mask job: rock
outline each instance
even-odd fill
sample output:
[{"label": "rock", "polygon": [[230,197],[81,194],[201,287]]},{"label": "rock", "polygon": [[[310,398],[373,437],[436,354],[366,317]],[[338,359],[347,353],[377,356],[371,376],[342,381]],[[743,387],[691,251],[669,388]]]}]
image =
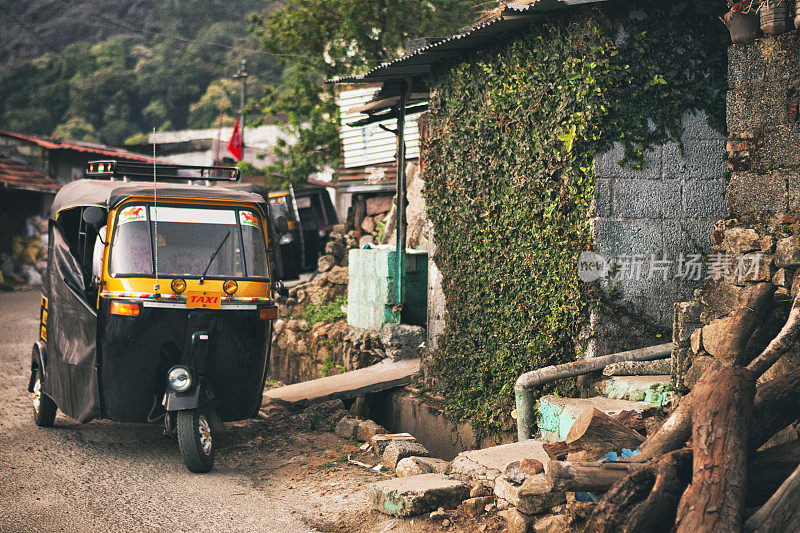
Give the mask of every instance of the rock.
[{"label": "rock", "polygon": [[533,523],[533,517],[523,513],[513,507],[506,510],[502,510],[498,514],[506,520],[507,533],[528,533]]},{"label": "rock", "polygon": [[446,528],[451,524],[451,521],[449,519],[445,518],[442,522],[442,526]]},{"label": "rock", "polygon": [[733,227],[725,230],[723,246],[730,254],[739,254],[752,251],[761,250],[761,240],[758,234],[754,229],[748,228]]},{"label": "rock", "polygon": [[794,275],[793,278],[790,290],[790,297],[793,299],[797,294],[800,289],[800,275]]},{"label": "rock", "polygon": [[408,433],[397,433],[393,434],[387,433],[382,434],[377,434],[370,439],[372,445],[378,455],[382,455],[386,447],[393,441],[407,441],[416,442],[416,438],[412,435]]},{"label": "rock", "polygon": [[426,448],[417,442],[405,441],[392,441],[386,447],[382,455],[383,464],[392,469],[396,469],[398,463],[401,459],[414,456],[423,457],[429,457],[430,454]]},{"label": "rock", "polygon": [[372,233],[375,229],[375,222],[372,217],[366,216],[361,224],[361,229],[368,233]]},{"label": "rock", "polygon": [[760,253],[750,253],[742,255],[738,260],[735,271],[738,285],[747,282],[770,281],[776,270],[773,264],[772,256],[764,254]]},{"label": "rock", "polygon": [[563,515],[550,515],[537,520],[533,525],[532,533],[562,533],[569,530],[569,521],[567,517]]},{"label": "rock", "polygon": [[495,480],[494,493],[497,497],[507,501],[525,514],[540,514],[549,510],[556,505],[560,505],[566,502],[566,495],[562,492],[552,492],[552,486],[545,473],[529,476],[521,485],[517,486],[504,477],[499,477]]},{"label": "rock", "polygon": [[385,434],[389,432],[378,424],[371,420],[364,420],[359,423],[356,432],[356,438],[358,441],[365,442],[369,441],[377,434]]},{"label": "rock", "polygon": [[544,466],[540,460],[534,459],[524,459],[520,464],[521,471],[528,475],[534,475],[539,474],[544,472]]},{"label": "rock", "polygon": [[340,242],[338,242],[335,240],[330,240],[325,247],[325,253],[334,256],[338,258],[344,255],[347,250],[346,246]]},{"label": "rock", "polygon": [[343,417],[336,425],[334,432],[337,436],[347,439],[353,439],[356,437],[356,433],[360,423],[359,420],[349,417]]},{"label": "rock", "polygon": [[509,464],[505,469],[503,473],[503,476],[515,484],[520,484],[527,478],[527,474],[521,471],[520,466],[520,461],[516,461]]},{"label": "rock", "polygon": [[350,249],[354,249],[359,247],[359,243],[358,240],[354,239],[350,239],[347,243],[347,248]]},{"label": "rock", "polygon": [[727,317],[715,320],[702,328],[702,339],[703,347],[711,356],[720,357],[722,344],[729,331],[729,326],[734,317]]},{"label": "rock", "polygon": [[398,477],[406,477],[414,475],[433,473],[444,473],[450,463],[441,459],[429,457],[424,457],[413,456],[406,457],[397,462],[395,472]]},{"label": "rock", "polygon": [[441,474],[423,474],[419,475],[392,479],[376,483],[371,487],[369,497],[375,509],[384,514],[400,517],[412,516],[432,511],[440,508],[455,508],[469,496],[469,486],[462,482],[451,479]]},{"label": "rock", "polygon": [[445,508],[440,507],[439,509],[430,513],[429,518],[435,520],[446,518],[450,515],[443,509]]},{"label": "rock", "polygon": [[471,482],[479,482],[493,488],[495,479],[499,477],[509,464],[517,461],[520,457],[527,458],[536,458],[544,464],[550,460],[549,456],[545,450],[541,441],[531,439],[521,442],[462,452],[452,461],[448,469],[448,474],[455,478]]},{"label": "rock", "polygon": [[328,254],[319,257],[318,262],[318,272],[326,272],[332,269],[335,265],[335,256]]},{"label": "rock", "polygon": [[461,504],[461,511],[464,516],[476,517],[484,513],[487,505],[493,501],[493,496],[481,496],[479,497],[475,497],[464,500]]},{"label": "rock", "polygon": [[426,339],[426,332],[424,328],[410,325],[389,323],[384,325],[381,329],[380,334],[380,340],[385,349],[386,356],[392,360],[407,359],[418,357],[418,348]]},{"label": "rock", "polygon": [[327,275],[327,279],[329,283],[336,285],[347,285],[349,280],[349,270],[347,267],[337,266],[333,266],[330,270]]},{"label": "rock", "polygon": [[775,251],[774,259],[775,265],[779,268],[800,266],[800,236],[796,235],[792,235],[792,236],[778,240]]},{"label": "rock", "polygon": [[502,511],[509,508],[510,504],[506,500],[499,498],[497,498],[496,502],[496,506],[498,510]]},{"label": "rock", "polygon": [[374,240],[372,235],[363,235],[358,241],[358,247],[363,249],[366,245],[370,245],[374,244]]},{"label": "rock", "polygon": [[776,243],[777,241],[775,237],[770,235],[766,235],[761,239],[760,244],[760,248],[763,253],[770,254],[774,253]]},{"label": "rock", "polygon": [[772,279],[772,283],[777,286],[781,287],[790,288],[792,284],[792,271],[788,270],[784,268],[779,268],[776,272]]},{"label": "rock", "polygon": [[474,485],[470,491],[470,497],[473,498],[487,496],[491,496],[492,492],[489,488],[482,484],[478,483]]},{"label": "rock", "polygon": [[702,349],[703,345],[702,344],[702,328],[697,328],[692,334],[690,339],[690,343],[691,349],[694,354],[698,354]]},{"label": "rock", "polygon": [[693,330],[700,326],[700,315],[701,307],[699,302],[693,301],[688,302],[677,302],[674,304],[673,325],[673,340],[679,347],[688,347],[690,336]]},{"label": "rock", "polygon": [[368,216],[376,215],[381,213],[385,213],[389,211],[394,201],[394,197],[386,195],[387,196],[377,196],[366,199],[366,212]]}]

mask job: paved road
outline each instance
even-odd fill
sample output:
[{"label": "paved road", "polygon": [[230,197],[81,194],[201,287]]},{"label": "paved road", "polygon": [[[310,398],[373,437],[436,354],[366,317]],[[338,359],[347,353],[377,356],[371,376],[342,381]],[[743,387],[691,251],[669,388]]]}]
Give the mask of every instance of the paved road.
[{"label": "paved road", "polygon": [[246,437],[231,430],[218,452],[217,465],[211,474],[192,475],[183,468],[175,440],[162,439],[160,426],[124,424],[101,421],[81,425],[59,414],[54,428],[37,428],[32,421],[30,399],[27,390],[31,346],[37,337],[39,292],[34,291],[0,293],[0,531],[5,533],[19,531],[223,531],[298,532],[317,530],[298,510],[302,503],[280,495],[282,491],[264,489],[255,477],[261,459],[242,442]]}]

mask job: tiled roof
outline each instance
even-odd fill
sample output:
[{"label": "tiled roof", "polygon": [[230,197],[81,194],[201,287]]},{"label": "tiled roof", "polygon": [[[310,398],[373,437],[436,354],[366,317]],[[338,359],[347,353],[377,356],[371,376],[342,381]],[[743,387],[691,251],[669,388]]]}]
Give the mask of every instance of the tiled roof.
[{"label": "tiled roof", "polygon": [[104,145],[92,143],[75,141],[63,141],[45,136],[37,135],[28,135],[4,130],[0,130],[0,135],[11,137],[31,142],[46,149],[56,149],[71,150],[93,154],[107,158],[123,159],[148,162],[152,162],[154,159],[133,152]]},{"label": "tiled roof", "polygon": [[24,190],[44,192],[57,192],[62,186],[47,175],[31,168],[11,158],[0,155],[0,189],[5,188],[19,190]]}]

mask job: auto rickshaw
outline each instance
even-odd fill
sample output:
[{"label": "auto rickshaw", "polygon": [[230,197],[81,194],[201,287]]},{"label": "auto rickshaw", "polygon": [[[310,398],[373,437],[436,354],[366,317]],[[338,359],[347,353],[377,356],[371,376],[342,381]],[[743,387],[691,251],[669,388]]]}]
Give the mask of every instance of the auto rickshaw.
[{"label": "auto rickshaw", "polygon": [[262,196],[217,185],[238,180],[240,171],[234,167],[202,167],[109,161],[89,162],[87,178],[66,184],[53,200],[49,223],[48,270],[41,300],[39,340],[33,346],[29,390],[33,395],[34,422],[40,426],[53,426],[57,410],[82,423],[97,419],[150,424],[163,419],[166,433],[176,434],[184,464],[191,472],[207,472],[213,468],[217,430],[223,422],[254,418],[261,406],[273,324],[277,316],[270,258],[269,207]]}]

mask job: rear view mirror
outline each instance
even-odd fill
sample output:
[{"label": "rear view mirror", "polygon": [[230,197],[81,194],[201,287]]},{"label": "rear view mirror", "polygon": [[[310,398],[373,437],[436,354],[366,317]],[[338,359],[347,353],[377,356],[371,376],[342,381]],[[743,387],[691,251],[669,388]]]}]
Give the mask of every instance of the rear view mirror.
[{"label": "rear view mirror", "polygon": [[285,216],[281,215],[275,221],[275,228],[278,234],[283,235],[289,232],[288,222]]},{"label": "rear view mirror", "polygon": [[95,228],[102,226],[106,219],[106,214],[105,210],[99,207],[91,206],[84,209],[82,216],[83,221],[89,225]]}]

